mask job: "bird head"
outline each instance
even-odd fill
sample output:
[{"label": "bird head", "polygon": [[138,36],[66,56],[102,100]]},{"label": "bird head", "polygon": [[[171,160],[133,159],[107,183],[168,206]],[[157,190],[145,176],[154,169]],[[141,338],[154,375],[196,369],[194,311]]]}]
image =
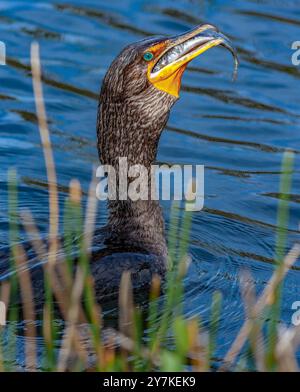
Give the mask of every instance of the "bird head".
[{"label": "bird head", "polygon": [[152,38],[143,40],[128,46],[118,55],[111,65],[104,79],[102,89],[101,98],[109,97],[111,101],[122,102],[133,97],[137,100],[140,95],[144,98],[149,95],[154,101],[156,96],[161,98],[161,92],[170,96],[176,100],[179,96],[182,76],[189,62],[215,46],[222,46],[228,49],[233,54],[235,61],[235,73],[238,65],[236,51],[232,46],[229,39],[217,30],[217,28],[209,24],[205,24],[197,27],[183,34],[168,38]]},{"label": "bird head", "polygon": [[238,64],[237,55],[229,40],[213,26],[205,24],[197,27],[187,33],[168,38],[152,38],[143,40],[128,46],[118,55],[109,68],[103,81],[100,95],[97,126],[99,156],[102,162],[107,163],[115,162],[119,156],[127,157],[130,164],[141,163],[148,166],[155,158],[160,135],[168,119],[171,107],[179,97],[182,76],[189,62],[209,49],[220,45],[230,50],[235,59],[235,72]]}]

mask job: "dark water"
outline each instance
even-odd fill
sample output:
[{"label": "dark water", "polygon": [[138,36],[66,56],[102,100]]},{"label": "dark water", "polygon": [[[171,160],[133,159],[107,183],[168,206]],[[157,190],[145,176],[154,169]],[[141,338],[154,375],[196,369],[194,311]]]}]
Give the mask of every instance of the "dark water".
[{"label": "dark water", "polygon": [[[243,307],[239,292],[238,276],[241,268],[246,267],[253,272],[258,292],[262,290],[273,271],[276,217],[282,154],[285,148],[294,149],[296,158],[290,207],[289,247],[298,239],[300,175],[299,171],[300,135],[299,89],[300,69],[291,63],[291,43],[300,39],[300,8],[298,1],[221,1],[171,0],[155,1],[138,0],[106,1],[102,0],[28,1],[8,1],[0,2],[0,38],[7,46],[7,66],[0,67],[0,185],[1,189],[0,242],[1,248],[7,246],[7,170],[14,165],[18,171],[20,204],[22,208],[30,208],[41,230],[46,235],[48,223],[48,199],[45,169],[36,119],[29,65],[30,44],[34,40],[39,40],[45,77],[44,90],[60,188],[60,202],[65,200],[69,181],[74,177],[79,179],[84,189],[88,190],[92,165],[98,163],[95,141],[95,128],[98,88],[111,61],[125,45],[149,35],[162,34],[177,34],[205,21],[215,24],[232,39],[239,52],[241,64],[237,83],[231,82],[232,62],[230,54],[217,48],[195,60],[185,73],[180,100],[173,109],[169,123],[161,138],[158,157],[159,162],[205,164],[205,209],[194,215],[191,247],[192,263],[187,280],[186,311],[189,316],[198,314],[206,321],[213,291],[220,290],[224,297],[218,355],[222,356],[232,341],[243,319]],[[291,326],[292,303],[300,299],[300,262],[289,274],[284,289],[282,322]],[[105,224],[106,212],[102,210],[98,218],[98,225]],[[167,219],[170,205],[165,205],[164,211]]]}]

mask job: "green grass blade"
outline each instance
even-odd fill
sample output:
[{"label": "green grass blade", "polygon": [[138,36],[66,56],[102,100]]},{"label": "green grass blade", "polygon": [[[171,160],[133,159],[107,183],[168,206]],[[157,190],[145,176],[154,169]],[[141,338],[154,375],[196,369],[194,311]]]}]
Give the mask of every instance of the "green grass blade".
[{"label": "green grass blade", "polygon": [[209,331],[209,338],[208,351],[207,356],[208,354],[207,361],[208,365],[210,365],[216,349],[217,344],[217,335],[219,327],[222,303],[222,294],[219,292],[214,292],[212,301],[211,312],[211,317]]},{"label": "green grass blade", "polygon": [[[276,264],[277,268],[282,264],[286,249],[287,243],[287,234],[289,218],[289,194],[291,189],[294,158],[294,153],[290,151],[286,151],[284,154],[282,164],[282,173],[280,181],[280,196],[277,215],[276,247],[275,252]],[[276,289],[274,302],[270,310],[270,321],[268,329],[268,343],[266,359],[267,366],[269,370],[276,370],[275,349],[277,338],[277,324],[281,314],[281,310],[282,282]]]}]

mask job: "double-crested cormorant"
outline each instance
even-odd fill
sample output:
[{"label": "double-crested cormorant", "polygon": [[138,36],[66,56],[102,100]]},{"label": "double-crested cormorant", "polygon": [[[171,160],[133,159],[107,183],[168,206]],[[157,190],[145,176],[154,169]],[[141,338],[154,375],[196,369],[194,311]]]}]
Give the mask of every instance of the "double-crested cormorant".
[{"label": "double-crested cormorant", "polygon": [[[170,110],[179,97],[182,76],[189,62],[210,48],[220,45],[225,46],[235,55],[228,39],[212,25],[202,25],[184,34],[169,38],[151,38],[129,45],[118,55],[109,68],[103,81],[99,102],[97,125],[98,147],[101,163],[110,165],[118,169],[119,157],[126,157],[129,165],[141,164],[149,170],[155,159],[160,136],[169,116]],[[133,287],[142,289],[148,287],[154,272],[163,277],[166,270],[167,248],[164,233],[164,222],[158,202],[152,200],[144,201],[119,200],[109,201],[109,220],[105,232],[105,247],[92,255],[91,270],[94,278],[96,294],[98,300],[118,291],[121,276],[124,271],[131,270]],[[43,286],[40,280],[38,271],[32,271],[33,285],[39,299]]]},{"label": "double-crested cormorant", "polygon": [[[171,108],[179,97],[182,76],[188,64],[191,60],[212,47],[222,45],[229,49],[237,60],[237,56],[228,39],[212,25],[202,25],[184,34],[169,38],[150,38],[130,45],[123,50],[112,63],[104,79],[100,95],[97,126],[98,148],[101,163],[111,165],[118,171],[119,157],[127,157],[128,166],[139,164],[147,168],[149,179],[152,165],[155,161],[159,139],[168,119]],[[164,223],[159,203],[149,197],[148,201],[117,200],[109,202],[109,220],[106,243],[105,256],[92,266],[97,292],[102,293],[105,286],[110,293],[114,287],[117,291],[122,271],[131,270],[133,285],[137,287],[148,286],[154,272],[163,277],[166,270],[167,248],[164,233]],[[129,183],[134,179],[128,178]]]}]

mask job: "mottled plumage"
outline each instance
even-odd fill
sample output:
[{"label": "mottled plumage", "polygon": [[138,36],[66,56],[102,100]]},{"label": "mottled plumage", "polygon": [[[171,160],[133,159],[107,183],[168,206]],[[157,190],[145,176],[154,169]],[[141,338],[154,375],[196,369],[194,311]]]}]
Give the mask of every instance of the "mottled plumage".
[{"label": "mottled plumage", "polygon": [[[141,164],[147,167],[150,179],[151,164],[155,162],[159,138],[168,119],[171,107],[176,101],[175,97],[154,87],[147,78],[147,65],[143,59],[142,53],[151,45],[159,43],[159,39],[150,39],[131,45],[124,49],[114,61],[110,67],[104,79],[100,95],[97,126],[99,156],[102,164],[108,164],[118,169],[119,157],[127,157],[128,165]],[[106,243],[107,249],[111,256],[105,256],[108,270],[101,273],[115,280],[113,276],[115,272],[120,276],[123,270],[129,269],[134,275],[135,283],[140,282],[142,286],[149,285],[153,271],[163,276],[166,269],[167,250],[164,231],[164,222],[159,203],[155,201],[123,201],[118,200],[109,202],[109,218]],[[144,258],[145,262],[143,267],[141,262]],[[100,275],[96,278],[102,279]]]}]

